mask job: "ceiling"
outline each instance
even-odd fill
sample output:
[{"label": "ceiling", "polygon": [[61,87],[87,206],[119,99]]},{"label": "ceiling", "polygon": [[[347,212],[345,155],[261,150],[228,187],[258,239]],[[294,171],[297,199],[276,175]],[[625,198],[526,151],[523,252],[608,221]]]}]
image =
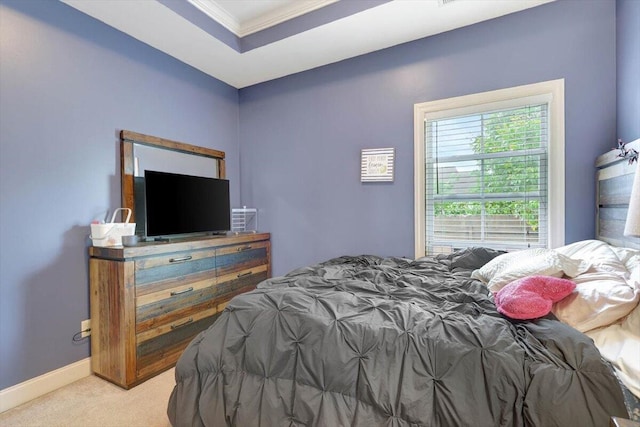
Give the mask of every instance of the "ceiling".
[{"label": "ceiling", "polygon": [[236,88],[241,88],[389,47],[537,6],[555,0],[204,0],[60,0],[71,6],[179,60]]}]

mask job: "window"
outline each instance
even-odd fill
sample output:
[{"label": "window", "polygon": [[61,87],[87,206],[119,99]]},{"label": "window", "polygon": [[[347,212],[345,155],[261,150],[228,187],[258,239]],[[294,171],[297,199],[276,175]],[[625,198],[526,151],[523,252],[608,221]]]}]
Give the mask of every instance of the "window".
[{"label": "window", "polygon": [[564,121],[563,80],[548,82],[430,102],[415,105],[415,203],[416,257],[472,246],[482,246],[508,250],[531,247],[556,247],[564,244]]}]

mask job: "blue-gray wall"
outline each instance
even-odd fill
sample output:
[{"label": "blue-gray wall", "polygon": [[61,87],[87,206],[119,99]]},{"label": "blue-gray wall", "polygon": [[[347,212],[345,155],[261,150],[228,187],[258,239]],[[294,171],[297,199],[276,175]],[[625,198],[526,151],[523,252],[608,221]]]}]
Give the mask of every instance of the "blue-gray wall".
[{"label": "blue-gray wall", "polygon": [[[566,243],[594,237],[594,158],[616,144],[616,3],[612,1],[559,1],[546,5],[277,80],[240,90],[241,190],[243,203],[260,208],[260,225],[273,233],[273,274],[281,274],[293,268],[343,254],[371,253],[385,255],[414,256],[413,152],[413,104],[421,102],[561,78],[565,78],[566,144]],[[361,148],[396,147],[395,181],[390,184],[361,184],[359,180],[359,157]]]},{"label": "blue-gray wall", "polygon": [[227,173],[233,184],[234,204],[239,201],[238,131],[238,91],[89,17],[58,1],[19,1],[0,2],[0,390],[89,356],[88,341],[73,345],[71,338],[89,314],[87,241],[88,225],[91,220],[120,205],[118,129],[127,129],[227,151]]},{"label": "blue-gray wall", "polygon": [[617,54],[617,123],[618,137],[627,142],[640,138],[640,0],[617,0],[617,21],[616,32],[617,38],[616,42]]}]

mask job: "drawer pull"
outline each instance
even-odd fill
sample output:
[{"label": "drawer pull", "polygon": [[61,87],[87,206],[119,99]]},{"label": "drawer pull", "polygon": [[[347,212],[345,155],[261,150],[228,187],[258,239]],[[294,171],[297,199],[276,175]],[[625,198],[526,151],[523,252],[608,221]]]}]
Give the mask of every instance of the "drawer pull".
[{"label": "drawer pull", "polygon": [[191,287],[178,291],[173,291],[169,294],[172,296],[174,296],[186,293],[193,291],[193,287]]},{"label": "drawer pull", "polygon": [[248,272],[238,274],[237,277],[238,278],[239,278],[253,274],[252,273],[252,271],[248,271]]},{"label": "drawer pull", "polygon": [[251,245],[247,245],[239,248],[237,248],[237,252],[241,252],[244,251],[249,250],[253,247]]},{"label": "drawer pull", "polygon": [[192,256],[183,256],[185,257],[176,258],[172,258],[168,261],[171,263],[176,263],[188,261],[192,259]]},{"label": "drawer pull", "polygon": [[171,325],[171,329],[174,330],[178,328],[182,327],[193,322],[193,318],[190,318],[185,321],[181,323]]}]

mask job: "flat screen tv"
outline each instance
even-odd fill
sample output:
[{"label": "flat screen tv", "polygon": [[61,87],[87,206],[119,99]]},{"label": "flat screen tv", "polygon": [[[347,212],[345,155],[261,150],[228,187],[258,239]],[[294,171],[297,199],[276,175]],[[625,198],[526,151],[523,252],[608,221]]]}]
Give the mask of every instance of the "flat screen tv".
[{"label": "flat screen tv", "polygon": [[196,235],[222,233],[230,230],[230,210],[229,181],[224,179],[210,178],[154,171],[145,170],[144,186],[145,190],[145,237],[168,237],[184,235]]}]

